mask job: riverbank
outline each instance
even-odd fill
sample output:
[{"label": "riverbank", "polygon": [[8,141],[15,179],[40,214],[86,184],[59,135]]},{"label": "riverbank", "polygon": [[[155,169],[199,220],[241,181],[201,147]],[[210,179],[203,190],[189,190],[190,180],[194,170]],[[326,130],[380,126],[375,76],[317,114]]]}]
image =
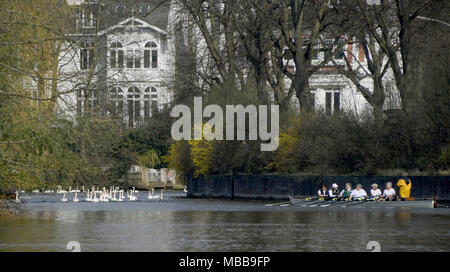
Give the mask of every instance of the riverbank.
[{"label": "riverbank", "polygon": [[14,197],[6,196],[0,196],[0,215],[12,215],[18,213],[20,209],[19,204],[14,202]]},{"label": "riverbank", "polygon": [[[188,197],[193,198],[224,198],[233,199],[237,198],[252,199],[274,199],[287,200],[289,195],[294,196],[311,196],[316,194],[323,184],[330,186],[333,183],[337,183],[340,188],[344,188],[346,182],[352,183],[354,188],[359,182],[368,192],[371,184],[376,183],[383,189],[385,182],[391,182],[395,185],[401,176],[312,176],[290,175],[211,175],[206,177],[192,178],[188,178]],[[435,196],[441,199],[450,199],[450,176],[409,176],[412,182],[411,197],[418,198],[431,198]],[[398,187],[394,187],[398,192]]]}]

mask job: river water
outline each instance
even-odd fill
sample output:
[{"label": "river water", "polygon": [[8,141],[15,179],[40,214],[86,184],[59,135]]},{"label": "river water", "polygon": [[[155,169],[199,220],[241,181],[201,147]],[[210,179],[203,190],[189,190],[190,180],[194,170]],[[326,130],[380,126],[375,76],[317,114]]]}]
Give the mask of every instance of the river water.
[{"label": "river water", "polygon": [[376,208],[351,207],[343,208],[321,208],[265,206],[268,202],[197,199],[186,199],[183,193],[168,193],[164,200],[147,200],[146,193],[139,193],[137,202],[120,202],[98,203],[85,202],[71,203],[73,196],[69,196],[69,202],[64,203],[60,201],[61,195],[28,194],[21,197],[23,212],[13,216],[0,216],[0,251],[67,251],[66,246],[69,241],[77,241],[81,247],[81,251],[363,251],[369,251],[366,246],[371,240],[380,245],[381,251],[450,251],[450,209]]}]

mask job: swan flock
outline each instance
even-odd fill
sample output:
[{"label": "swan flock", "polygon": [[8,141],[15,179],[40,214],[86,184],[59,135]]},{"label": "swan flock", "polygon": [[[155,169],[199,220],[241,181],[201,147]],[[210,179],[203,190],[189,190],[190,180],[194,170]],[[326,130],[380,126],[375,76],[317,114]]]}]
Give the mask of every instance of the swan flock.
[{"label": "swan flock", "polygon": [[[62,186],[57,186],[57,191],[49,190],[33,190],[32,193],[37,193],[52,194],[50,193],[62,194],[61,202],[69,202],[68,195],[70,194],[74,194],[74,196],[71,200],[72,202],[77,203],[81,201],[88,202],[98,203],[99,202],[125,202],[123,201],[133,202],[138,201],[138,197],[136,194],[139,192],[133,187],[127,191],[125,196],[125,190],[118,187],[111,186],[108,190],[104,186],[101,190],[98,186],[96,189],[93,185],[91,189],[85,190],[84,185],[80,191],[78,187],[74,190],[70,186],[68,190],[63,190]],[[161,189],[159,194],[155,194],[155,190],[152,188],[148,193],[147,199],[151,200],[154,199],[164,199],[164,189]],[[20,200],[19,193],[24,193],[24,191],[18,190],[15,192],[16,196],[15,201],[19,203],[21,202]],[[87,193],[83,200],[78,197],[78,196],[79,193]]]}]

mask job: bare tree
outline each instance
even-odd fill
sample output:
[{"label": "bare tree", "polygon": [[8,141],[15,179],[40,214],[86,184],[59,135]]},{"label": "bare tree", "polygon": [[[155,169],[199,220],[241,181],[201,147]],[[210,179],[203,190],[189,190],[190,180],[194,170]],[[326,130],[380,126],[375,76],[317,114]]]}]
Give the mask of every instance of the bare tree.
[{"label": "bare tree", "polygon": [[349,5],[353,5],[357,7],[359,12],[364,19],[365,28],[367,29],[367,34],[373,38],[383,51],[387,58],[392,70],[396,85],[401,97],[403,110],[407,110],[414,94],[413,90],[409,83],[414,76],[414,69],[412,66],[410,51],[411,53],[411,41],[414,29],[414,23],[423,13],[433,9],[443,1],[439,0],[428,0],[424,1],[410,0],[397,0],[393,1],[383,0],[380,5],[367,6],[363,1],[347,1]]}]

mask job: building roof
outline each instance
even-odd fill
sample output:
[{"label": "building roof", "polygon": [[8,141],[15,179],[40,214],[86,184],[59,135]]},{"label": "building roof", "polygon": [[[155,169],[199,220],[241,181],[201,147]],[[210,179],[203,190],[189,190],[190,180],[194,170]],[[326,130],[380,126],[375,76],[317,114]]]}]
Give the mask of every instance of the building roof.
[{"label": "building roof", "polygon": [[141,20],[147,24],[155,27],[166,32],[168,25],[170,6],[170,0],[86,0],[82,1],[78,0],[67,0],[70,5],[79,6],[89,4],[89,3],[94,5],[101,4],[101,23],[99,27],[99,31],[103,31],[121,23],[125,20],[129,19],[132,17]]},{"label": "building roof", "polygon": [[[107,14],[111,14],[111,16],[108,16],[107,25],[109,27],[115,25],[124,20],[133,16],[144,21],[149,24],[157,27],[164,30],[167,30],[169,13],[170,9],[170,0],[104,0]],[[121,8],[124,7],[123,11]]]}]

